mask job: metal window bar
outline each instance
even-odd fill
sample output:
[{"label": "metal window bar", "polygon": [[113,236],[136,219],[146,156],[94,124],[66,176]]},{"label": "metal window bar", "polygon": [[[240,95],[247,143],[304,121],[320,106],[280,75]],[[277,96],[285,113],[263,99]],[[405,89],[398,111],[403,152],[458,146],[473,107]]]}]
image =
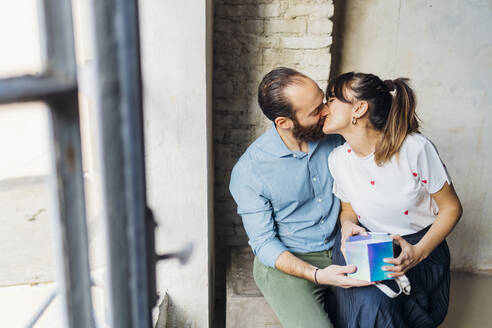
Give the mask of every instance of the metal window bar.
[{"label": "metal window bar", "polygon": [[[175,258],[182,264],[187,263],[192,251],[192,243],[188,243],[180,252],[159,255],[155,255],[154,236],[155,224],[151,210],[146,205],[143,120],[137,0],[106,0],[92,2],[95,26],[97,81],[99,85],[96,102],[98,111],[102,145],[103,177],[107,239],[109,244],[109,262],[110,327],[150,328],[152,324],[151,310],[157,299],[156,291],[155,268],[156,261]],[[57,215],[58,262],[63,272],[63,278],[57,290],[61,292],[65,301],[66,325],[71,328],[95,328],[90,288],[91,284],[88,249],[78,104],[78,98],[71,5],[67,0],[40,0],[40,10],[43,72],[36,76],[23,76],[0,80],[0,104],[33,101],[44,101],[48,106],[50,111],[53,152],[56,173]],[[56,289],[42,305],[29,324],[33,326],[57,294]]]},{"label": "metal window bar", "polygon": [[119,328],[134,327],[150,328],[152,324],[151,310],[156,301],[154,235],[154,222],[151,211],[146,207],[146,195],[142,101],[138,17],[137,0],[132,0],[91,1],[95,30],[95,50],[96,66],[98,121],[100,126],[102,147],[104,198],[109,247],[109,292],[110,304],[109,308],[110,326]]},{"label": "metal window bar", "polygon": [[64,301],[65,324],[69,327],[91,328],[95,326],[93,315],[90,286],[91,286],[88,253],[87,228],[86,224],[80,131],[79,122],[78,99],[72,18],[71,1],[61,0],[41,0],[39,4],[40,16],[40,36],[42,51],[42,73],[37,76],[22,76],[0,80],[0,103],[4,104],[16,102],[41,101],[48,105],[50,118],[50,130],[52,138],[52,154],[57,179],[53,185],[57,197],[55,234],[59,252],[57,261],[64,278],[60,282],[60,291]]},{"label": "metal window bar", "polygon": [[94,14],[96,62],[98,122],[100,126],[102,147],[104,197],[109,248],[109,267],[110,323],[111,327],[126,328],[149,328],[152,324],[152,308],[157,301],[155,270],[156,261],[177,258],[182,265],[187,262],[194,246],[190,242],[177,252],[159,255],[155,254],[154,236],[155,224],[152,212],[147,206],[145,173],[142,92],[138,11],[138,0],[106,0],[91,2]]}]

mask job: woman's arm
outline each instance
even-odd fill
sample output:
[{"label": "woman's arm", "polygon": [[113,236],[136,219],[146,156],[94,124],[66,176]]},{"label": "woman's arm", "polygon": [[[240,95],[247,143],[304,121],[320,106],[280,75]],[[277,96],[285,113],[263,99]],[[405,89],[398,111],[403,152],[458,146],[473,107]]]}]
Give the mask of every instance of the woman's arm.
[{"label": "woman's arm", "polygon": [[342,234],[341,239],[341,251],[345,258],[345,242],[350,236],[359,234],[363,235],[367,235],[366,230],[362,227],[358,225],[359,221],[358,222],[357,216],[350,203],[345,202],[341,201],[341,208],[339,216]]},{"label": "woman's arm", "polygon": [[383,270],[394,271],[389,275],[394,277],[403,275],[407,271],[429,256],[429,255],[450,233],[461,217],[462,213],[462,207],[460,202],[453,187],[446,182],[441,190],[431,195],[439,209],[439,213],[431,227],[420,241],[416,245],[412,245],[406,241],[400,236],[393,236],[393,238],[399,242],[402,251],[398,258],[394,259],[385,259],[385,262],[394,264],[395,266],[384,267]]}]

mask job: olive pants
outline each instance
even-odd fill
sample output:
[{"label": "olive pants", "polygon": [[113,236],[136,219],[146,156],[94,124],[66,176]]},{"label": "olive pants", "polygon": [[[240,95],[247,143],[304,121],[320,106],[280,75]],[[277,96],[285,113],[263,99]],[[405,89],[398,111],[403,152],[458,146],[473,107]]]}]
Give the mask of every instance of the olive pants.
[{"label": "olive pants", "polygon": [[[331,286],[316,285],[309,281],[286,274],[276,269],[263,265],[255,256],[253,273],[256,284],[284,327],[289,328],[329,328],[333,327],[325,308],[327,308],[327,296],[333,290]],[[326,251],[307,253],[295,253],[294,255],[308,263],[320,268],[324,268],[332,264],[332,251],[331,250]]]}]

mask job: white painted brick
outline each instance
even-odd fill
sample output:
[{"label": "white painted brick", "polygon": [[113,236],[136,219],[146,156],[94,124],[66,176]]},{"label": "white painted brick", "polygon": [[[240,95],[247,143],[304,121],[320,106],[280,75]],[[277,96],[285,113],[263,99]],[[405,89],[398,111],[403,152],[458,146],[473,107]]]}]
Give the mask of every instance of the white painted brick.
[{"label": "white painted brick", "polygon": [[[230,81],[230,77],[228,75],[227,71],[218,67],[215,68],[213,76],[214,82],[214,83],[221,84]],[[218,59],[223,58],[223,56],[216,56],[217,60],[220,60]]]},{"label": "white painted brick", "polygon": [[[221,53],[214,57],[215,59],[216,64],[218,67],[222,67],[228,65],[231,61],[231,55],[223,53]],[[214,70],[214,78],[216,74],[216,70]]]},{"label": "white painted brick", "polygon": [[247,20],[244,22],[245,30],[246,32],[256,34],[260,34],[264,32],[264,21],[262,20]]},{"label": "white painted brick", "polygon": [[224,83],[220,84],[215,84],[214,87],[214,92],[216,97],[221,98],[229,98],[233,96],[233,88],[232,83]]},{"label": "white painted brick", "polygon": [[267,21],[265,25],[265,33],[305,33],[307,28],[307,23],[305,19],[272,19]]},{"label": "white painted brick", "polygon": [[330,67],[328,66],[322,67],[324,66],[318,66],[314,67],[298,67],[297,69],[309,77],[314,80],[319,80],[323,81],[324,80],[328,80],[330,71]]},{"label": "white painted brick", "polygon": [[332,34],[333,27],[333,23],[330,19],[326,18],[322,19],[317,19],[309,20],[309,25],[308,32],[311,34]]},{"label": "white painted brick", "polygon": [[268,66],[273,67],[283,65],[287,66],[291,62],[287,60],[285,60],[285,51],[282,51],[284,50],[279,48],[275,48],[273,49],[265,49],[265,50],[263,54],[263,63]]},{"label": "white painted brick", "polygon": [[324,79],[322,80],[317,80],[316,82],[319,86],[322,91],[323,89],[323,92],[325,92],[327,87],[328,81],[328,79]]},{"label": "white painted brick", "polygon": [[[272,36],[259,36],[255,38],[255,43],[257,47],[270,48],[277,48],[281,46],[281,39],[280,37]],[[248,45],[251,46],[251,45],[252,44]]]},{"label": "white painted brick", "polygon": [[280,13],[280,8],[279,4],[262,4],[258,6],[258,13],[259,17],[278,17]]},{"label": "white painted brick", "polygon": [[218,18],[216,18],[214,22],[214,31],[217,32],[217,31],[222,32],[226,32],[230,31],[231,24],[230,20]]},{"label": "white painted brick", "polygon": [[331,59],[330,48],[313,49],[286,49],[278,48],[276,49],[265,49],[263,56],[265,65],[275,66],[282,65],[286,66],[293,65],[300,65],[306,67],[319,65],[323,66],[330,65]]},{"label": "white painted brick", "polygon": [[324,49],[304,50],[302,51],[304,55],[301,61],[299,62],[303,65],[308,66],[306,65],[313,66],[330,66],[331,64],[331,57],[330,48],[322,48]]},{"label": "white painted brick", "polygon": [[[236,213],[236,205],[230,196],[228,187],[232,166],[248,146],[253,141],[271,126],[271,122],[263,115],[257,103],[257,87],[264,75],[276,66],[285,66],[297,69],[311,77],[321,85],[326,84],[329,71],[332,22],[327,19],[333,14],[332,0],[215,0],[214,33],[214,78],[213,111],[214,131],[213,140],[216,147],[215,166],[215,191],[218,196],[215,203],[215,213],[217,218],[218,236],[223,245],[245,245],[247,241],[242,228],[240,218]],[[240,226],[229,229],[221,227],[229,227],[233,223]]]},{"label": "white painted brick", "polygon": [[257,6],[251,5],[220,5],[215,9],[218,13],[217,15],[222,18],[228,18],[247,17],[251,17],[253,18],[258,16],[258,11]]},{"label": "white painted brick", "polygon": [[290,5],[287,9],[285,15],[288,17],[309,16],[333,17],[334,7],[330,0],[328,4],[306,4]]},{"label": "white painted brick", "polygon": [[331,36],[305,36],[301,37],[285,37],[281,38],[281,42],[282,46],[286,48],[297,49],[315,49],[327,47],[332,44],[332,40]]}]

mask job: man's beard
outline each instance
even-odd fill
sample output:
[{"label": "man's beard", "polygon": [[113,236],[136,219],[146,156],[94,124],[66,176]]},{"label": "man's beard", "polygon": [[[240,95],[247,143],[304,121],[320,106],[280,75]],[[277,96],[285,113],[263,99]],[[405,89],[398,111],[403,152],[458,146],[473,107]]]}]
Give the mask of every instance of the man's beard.
[{"label": "man's beard", "polygon": [[292,119],[294,123],[293,134],[296,139],[300,141],[309,142],[318,141],[325,138],[327,136],[322,131],[324,123],[326,117],[321,117],[318,123],[310,126],[306,127],[301,126],[296,117]]}]

